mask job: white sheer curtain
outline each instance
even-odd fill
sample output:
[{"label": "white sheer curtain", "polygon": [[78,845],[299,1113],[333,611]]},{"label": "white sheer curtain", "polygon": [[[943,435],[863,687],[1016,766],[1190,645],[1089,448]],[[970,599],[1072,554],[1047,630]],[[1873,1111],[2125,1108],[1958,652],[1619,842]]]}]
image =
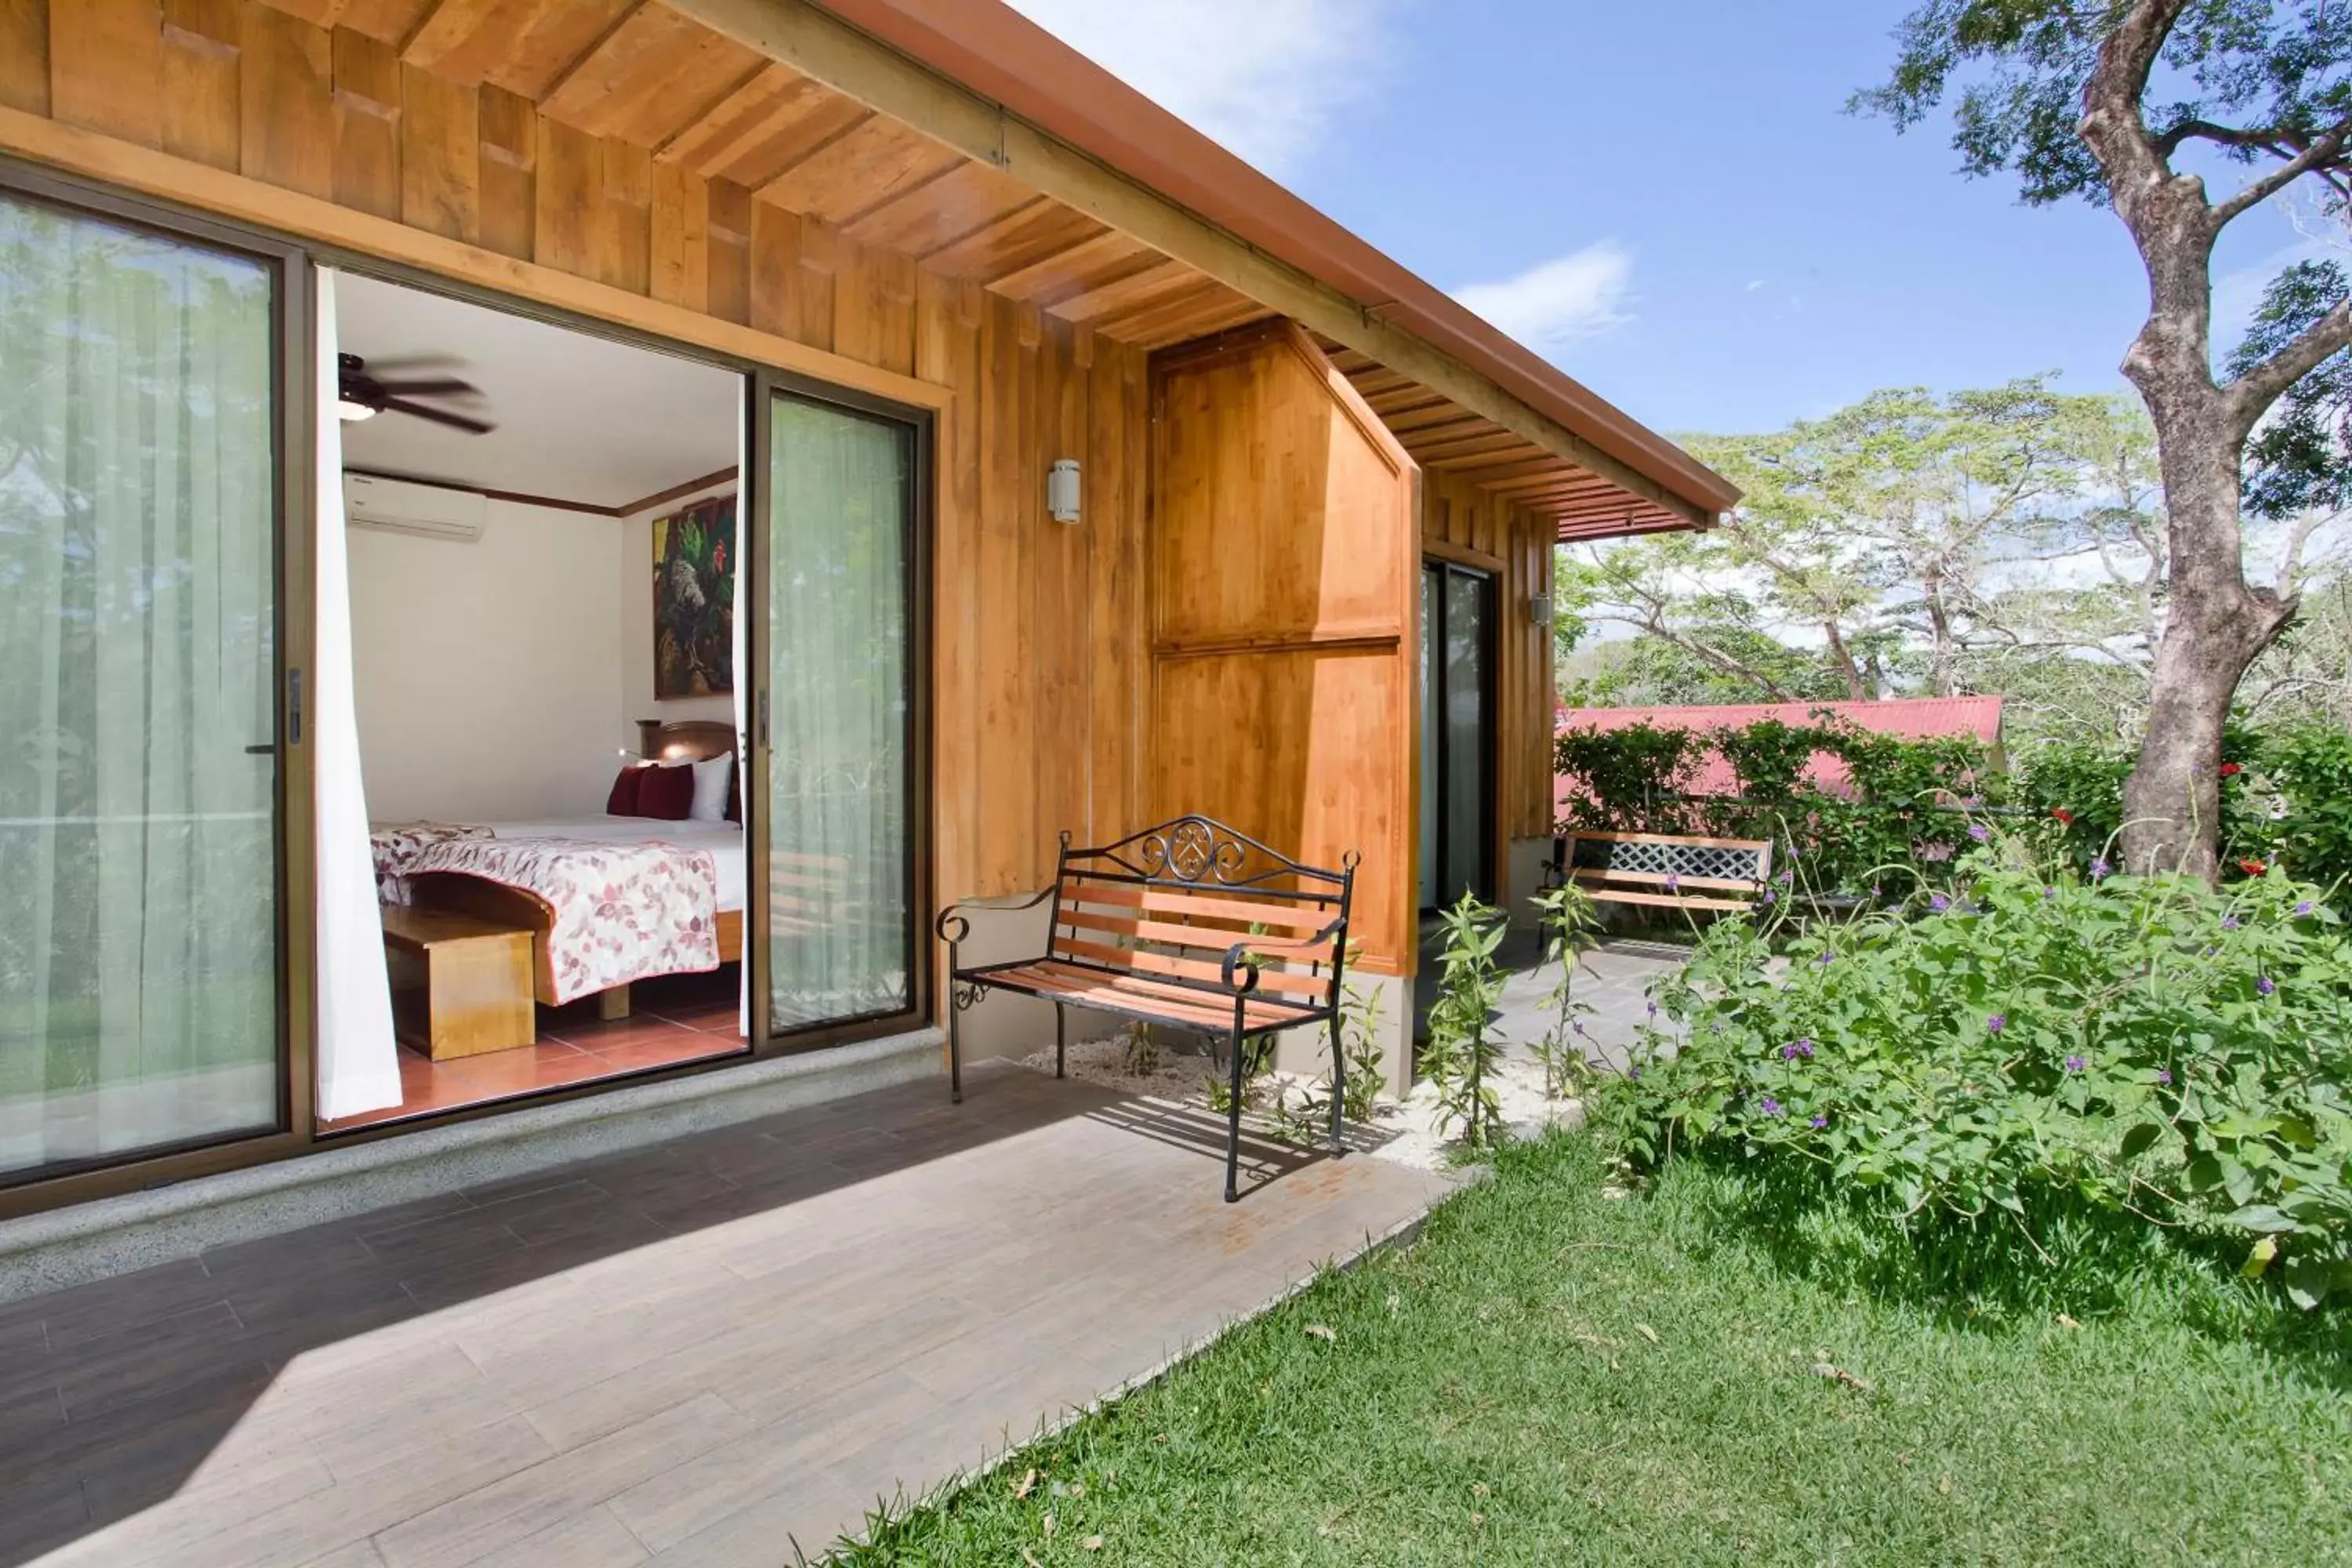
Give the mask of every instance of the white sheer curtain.
[{"label": "white sheer curtain", "polygon": [[310,701],[316,829],[317,1111],[328,1121],[401,1104],[402,1095],[356,722],[338,386],[335,273],[319,268],[316,277],[317,416],[316,616],[314,690]]},{"label": "white sheer curtain", "polygon": [[87,1161],[278,1125],[279,1070],[274,773],[275,653],[270,270],[250,260],[0,195],[0,1172]]},{"label": "white sheer curtain", "polygon": [[[778,1028],[900,1010],[909,1005],[908,800],[909,683],[907,535],[913,456],[905,426],[782,396],[771,408],[769,629],[772,751],[769,795],[772,898],[772,1016]],[[806,900],[788,910],[785,892]]]}]

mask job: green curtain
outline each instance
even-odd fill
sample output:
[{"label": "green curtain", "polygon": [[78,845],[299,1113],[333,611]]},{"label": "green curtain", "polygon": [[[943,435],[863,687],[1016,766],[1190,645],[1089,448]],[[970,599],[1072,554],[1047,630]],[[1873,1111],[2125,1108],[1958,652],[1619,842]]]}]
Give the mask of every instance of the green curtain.
[{"label": "green curtain", "polygon": [[271,271],[256,262],[0,195],[0,1173],[83,1162],[278,1122],[274,757],[247,750],[274,739],[274,600]]},{"label": "green curtain", "polygon": [[769,540],[771,1012],[778,1031],[909,1007],[908,731],[910,681],[908,557],[914,454],[907,427],[818,404],[780,396],[772,406]]}]

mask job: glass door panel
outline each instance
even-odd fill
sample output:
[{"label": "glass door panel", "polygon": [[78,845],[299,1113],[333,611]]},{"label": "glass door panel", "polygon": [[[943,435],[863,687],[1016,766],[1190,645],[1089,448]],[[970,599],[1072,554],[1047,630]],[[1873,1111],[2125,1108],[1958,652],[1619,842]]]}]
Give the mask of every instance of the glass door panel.
[{"label": "glass door panel", "polygon": [[1443,563],[1428,563],[1423,574],[1421,898],[1425,910],[1450,906],[1467,891],[1491,900],[1490,854],[1492,834],[1490,655],[1493,580],[1485,574]]},{"label": "glass door panel", "polygon": [[764,695],[767,1004],[770,1034],[907,1011],[913,1005],[912,706],[912,553],[917,456],[911,426],[801,395],[778,394],[768,402]]},{"label": "glass door panel", "polygon": [[277,781],[276,269],[266,263],[0,193],[0,1180],[281,1125]]}]

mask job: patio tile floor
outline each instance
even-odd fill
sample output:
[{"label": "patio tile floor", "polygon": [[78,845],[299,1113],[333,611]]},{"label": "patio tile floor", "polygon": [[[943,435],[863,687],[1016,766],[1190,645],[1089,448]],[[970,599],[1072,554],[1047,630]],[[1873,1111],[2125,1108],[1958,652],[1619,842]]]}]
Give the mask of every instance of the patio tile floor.
[{"label": "patio tile floor", "polygon": [[971,1070],[965,1104],[950,1108],[940,1083],[907,1086],[264,1240],[0,1308],[1,1563],[452,1568],[467,1563],[775,1564],[825,1543],[881,1494],[922,1490],[1125,1381],[1423,1211],[1453,1181],[1360,1154],[1337,1162],[1261,1145],[1244,1151],[1259,1184],[1235,1206],[1220,1203],[1222,1126],[1197,1113],[992,1063]]}]

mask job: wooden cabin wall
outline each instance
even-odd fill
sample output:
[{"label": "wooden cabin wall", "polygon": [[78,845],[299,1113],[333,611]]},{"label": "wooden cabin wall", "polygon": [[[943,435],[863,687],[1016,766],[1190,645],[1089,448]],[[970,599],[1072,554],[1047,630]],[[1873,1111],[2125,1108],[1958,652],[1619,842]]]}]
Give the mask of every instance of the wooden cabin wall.
[{"label": "wooden cabin wall", "polygon": [[[905,257],[859,247],[826,226],[539,113],[530,94],[550,91],[529,37],[499,62],[449,58],[424,69],[396,42],[417,7],[406,0],[320,0],[315,19],[251,0],[0,0],[0,110],[18,110],[806,345],[950,389],[939,421],[935,533],[935,892],[940,900],[1030,890],[1050,879],[1056,832],[1101,842],[1139,826],[1141,692],[1146,671],[1139,583],[1147,414],[1145,355],[969,284],[928,274]],[[1063,457],[1085,465],[1085,521],[1073,527],[1045,515],[1045,468]],[[567,26],[597,7],[618,16],[614,0],[567,10]],[[487,256],[478,275],[504,279]]]},{"label": "wooden cabin wall", "polygon": [[1152,612],[1151,816],[1205,812],[1310,865],[1338,867],[1349,850],[1360,853],[1353,927],[1369,970],[1406,973],[1412,955],[1413,633],[1419,585],[1414,522],[1418,468],[1312,342],[1293,325],[1278,323],[1162,353],[1152,363],[1152,521],[1147,543]]},{"label": "wooden cabin wall", "polygon": [[[1512,838],[1549,837],[1553,826],[1552,740],[1556,703],[1551,628],[1535,622],[1532,600],[1551,591],[1553,531],[1546,518],[1509,504],[1441,469],[1424,474],[1423,527],[1425,552],[1493,573],[1497,577],[1496,680],[1496,819],[1502,852]],[[1497,888],[1507,885],[1497,866]]]}]

